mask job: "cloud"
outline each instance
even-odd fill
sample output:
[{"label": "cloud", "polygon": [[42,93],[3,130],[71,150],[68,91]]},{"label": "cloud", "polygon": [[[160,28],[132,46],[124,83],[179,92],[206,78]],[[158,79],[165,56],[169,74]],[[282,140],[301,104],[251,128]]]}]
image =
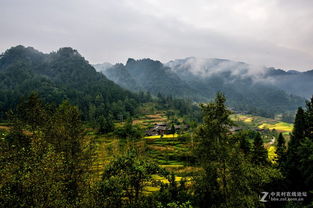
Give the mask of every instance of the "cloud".
[{"label": "cloud", "polygon": [[78,0],[48,0],[44,1],[36,0],[2,0],[0,10],[0,24],[1,30],[0,47],[1,51],[18,44],[34,47],[45,52],[56,50],[60,47],[69,46],[74,47],[92,63],[100,63],[107,61],[112,63],[119,62],[125,62],[129,57],[138,58],[148,57],[166,62],[172,59],[194,56],[206,58],[225,58],[249,63],[290,69],[307,70],[313,68],[313,43],[312,39],[313,31],[313,6],[311,0],[301,0],[297,1],[287,0],[275,0],[271,1],[255,0],[240,0],[236,1],[228,0],[197,0],[193,1],[183,0],[118,0],[92,0],[88,1]]}]

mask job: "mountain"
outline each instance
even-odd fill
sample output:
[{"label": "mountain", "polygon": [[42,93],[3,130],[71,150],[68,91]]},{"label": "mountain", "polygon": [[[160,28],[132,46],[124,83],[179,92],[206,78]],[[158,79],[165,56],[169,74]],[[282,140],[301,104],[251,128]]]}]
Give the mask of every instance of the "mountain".
[{"label": "mountain", "polygon": [[[313,94],[313,70],[308,71],[304,72],[300,72],[292,70],[290,71],[286,71],[274,69],[270,69],[264,76],[266,79],[270,79],[274,85],[284,90],[289,93],[301,96],[307,98],[311,98]],[[277,71],[281,71],[278,74]]]},{"label": "mountain", "polygon": [[255,84],[263,84],[263,85],[281,89],[289,94],[291,94],[307,98],[311,98],[313,94],[313,70],[302,72],[291,70],[287,71],[280,69],[276,69],[272,67],[264,67],[249,65],[242,62],[238,62],[222,59],[200,59],[192,57],[189,58],[171,61],[165,65],[169,66],[174,71],[179,74],[181,78],[189,80],[191,76],[200,76],[208,78],[208,77],[225,76],[229,80],[242,82],[244,80],[250,79]]},{"label": "mountain", "polygon": [[168,67],[164,65],[160,62],[149,59],[135,60],[130,58],[125,65],[121,64],[117,64],[112,67],[101,72],[107,76],[107,77],[121,86],[127,89],[135,91],[147,91],[154,95],[158,95],[159,93],[163,95],[186,98],[198,101],[201,100],[203,101],[207,99],[204,97],[184,81],[175,73]]},{"label": "mountain", "polygon": [[85,119],[94,119],[102,115],[111,115],[115,117],[129,113],[133,113],[134,106],[138,105],[138,99],[137,95],[122,88],[112,81],[107,79],[104,75],[98,72],[75,50],[71,48],[62,48],[55,52],[48,54],[42,53],[30,47],[17,46],[9,49],[0,56],[0,118],[6,117],[3,113],[17,105],[19,97],[27,96],[35,91],[46,101],[51,103],[61,103],[64,99],[68,99],[72,103],[79,106]]},{"label": "mountain", "polygon": [[176,60],[163,64],[161,62],[148,59],[137,60],[129,59],[125,65],[119,64],[102,71],[107,77],[126,89],[135,91],[142,90],[148,91],[156,96],[159,93],[176,97],[181,97],[188,98],[194,101],[203,102],[210,100],[215,96],[216,92],[221,91],[226,95],[229,105],[236,110],[243,112],[252,113],[267,116],[273,116],[277,113],[293,112],[299,106],[303,105],[304,99],[295,95],[284,89],[282,80],[279,83],[277,78],[283,76],[287,73],[293,76],[298,76],[300,72],[291,71],[287,72],[271,68],[258,67],[252,66],[242,62],[236,62],[224,59],[199,59],[192,57]]},{"label": "mountain", "polygon": [[93,65],[95,69],[99,72],[107,71],[105,70],[113,66],[111,63],[105,62],[101,64],[97,64]]},{"label": "mountain", "polygon": [[[192,57],[184,59],[172,61],[166,64],[174,72],[183,80],[207,97],[212,98],[216,92],[220,91],[224,92],[229,101],[229,105],[236,109],[242,111],[257,112],[267,116],[272,115],[278,112],[294,111],[298,106],[303,105],[303,99],[296,96],[290,95],[275,85],[275,82],[267,80],[270,69],[257,68],[242,62],[238,62],[222,59],[199,59]],[[275,73],[280,74],[280,70],[274,70]]]},{"label": "mountain", "polygon": [[96,70],[101,72],[102,73],[111,80],[119,85],[124,88],[127,89],[134,91],[144,91],[144,88],[138,84],[135,80],[130,74],[127,70],[125,66],[122,64],[111,65],[111,67],[106,68],[106,66],[102,64],[96,64],[98,65],[94,65],[94,66]]}]

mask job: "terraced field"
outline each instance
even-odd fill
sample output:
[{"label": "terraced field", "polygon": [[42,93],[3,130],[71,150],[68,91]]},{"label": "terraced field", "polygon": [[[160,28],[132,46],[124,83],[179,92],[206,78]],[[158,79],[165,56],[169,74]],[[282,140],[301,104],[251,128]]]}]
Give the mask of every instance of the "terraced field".
[{"label": "terraced field", "polygon": [[259,116],[247,115],[233,114],[235,115],[231,115],[231,119],[236,122],[243,124],[244,126],[256,129],[270,130],[274,130],[274,129],[279,132],[285,132],[289,133],[291,132],[293,128],[293,124],[288,123],[273,119],[261,117]]},{"label": "terraced field", "polygon": [[[142,150],[143,154],[148,158],[167,170],[175,174],[175,180],[178,182],[182,180],[187,181],[191,181],[192,176],[196,174],[201,169],[189,165],[191,158],[190,158],[192,146],[191,138],[190,134],[187,132],[182,135],[174,134],[152,136],[144,137],[135,141],[137,148]],[[97,177],[100,177],[105,167],[114,157],[114,155],[118,155],[123,150],[123,146],[127,141],[106,135],[97,135],[89,131],[89,135],[95,137],[96,147],[96,153],[95,157],[94,168]],[[133,121],[133,124],[138,125],[143,129],[146,129],[156,123],[163,123],[168,121],[165,115],[161,113],[155,113],[157,114],[145,115]],[[159,190],[160,186],[160,183],[155,183],[151,184],[147,184],[144,191],[148,194],[155,191]],[[169,183],[167,179],[163,177],[155,175],[154,178],[157,182]],[[122,123],[119,123],[115,126],[122,126]]]},{"label": "terraced field", "polygon": [[293,124],[291,124],[283,122],[279,122],[274,124],[264,123],[258,126],[258,128],[263,129],[268,129],[272,130],[274,129],[278,131],[285,132],[291,132],[293,128]]}]

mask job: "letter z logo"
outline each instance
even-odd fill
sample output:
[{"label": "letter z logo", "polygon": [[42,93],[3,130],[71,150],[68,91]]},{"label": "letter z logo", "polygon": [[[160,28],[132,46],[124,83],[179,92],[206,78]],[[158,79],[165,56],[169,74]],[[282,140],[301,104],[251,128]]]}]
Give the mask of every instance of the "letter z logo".
[{"label": "letter z logo", "polygon": [[268,196],[269,192],[260,192],[264,195],[261,197],[260,198],[260,202],[267,202],[266,197]]}]

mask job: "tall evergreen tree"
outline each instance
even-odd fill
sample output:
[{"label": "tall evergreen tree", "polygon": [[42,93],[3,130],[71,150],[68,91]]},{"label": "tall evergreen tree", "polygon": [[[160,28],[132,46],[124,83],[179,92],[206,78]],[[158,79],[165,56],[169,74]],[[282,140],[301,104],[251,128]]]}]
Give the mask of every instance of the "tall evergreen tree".
[{"label": "tall evergreen tree", "polygon": [[[203,170],[200,176],[196,178],[195,191],[195,197],[197,206],[202,207],[256,207],[260,206],[258,196],[264,184],[269,183],[273,177],[279,177],[279,171],[264,166],[260,167],[250,162],[250,157],[246,156],[240,148],[240,142],[232,137],[229,129],[233,124],[229,117],[230,113],[225,104],[225,98],[222,94],[218,93],[215,99],[215,101],[201,106],[203,114],[203,124],[199,126],[195,133],[195,140],[197,144],[195,148],[195,154]],[[263,150],[264,148],[261,143]]]},{"label": "tall evergreen tree", "polygon": [[253,144],[252,161],[252,162],[259,165],[265,165],[267,163],[268,159],[267,151],[264,147],[263,141],[260,133],[259,133],[255,136]]},{"label": "tall evergreen tree", "polygon": [[313,140],[313,95],[311,99],[311,100],[306,102],[305,120],[305,136],[312,140]]},{"label": "tall evergreen tree", "polygon": [[287,156],[286,165],[286,174],[287,184],[288,188],[299,191],[303,190],[304,185],[303,181],[303,177],[301,172],[299,169],[299,159],[298,149],[300,145],[300,143],[304,140],[305,136],[305,114],[304,110],[300,107],[297,112],[295,119],[294,126],[289,143],[288,144]]},{"label": "tall evergreen tree", "polygon": [[278,160],[277,161],[279,166],[282,167],[284,162],[285,162],[286,158],[286,148],[285,139],[282,134],[283,133],[280,133],[277,140],[277,146],[276,153],[278,157]]}]

